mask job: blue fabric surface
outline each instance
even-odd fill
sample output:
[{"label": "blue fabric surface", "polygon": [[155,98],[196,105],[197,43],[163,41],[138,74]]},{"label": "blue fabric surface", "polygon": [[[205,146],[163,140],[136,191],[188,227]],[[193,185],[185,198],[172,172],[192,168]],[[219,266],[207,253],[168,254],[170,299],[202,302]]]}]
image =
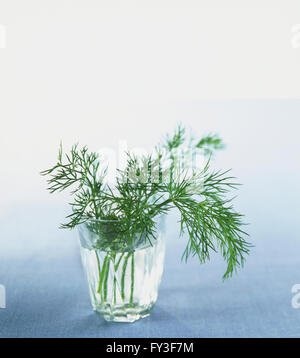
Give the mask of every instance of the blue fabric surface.
[{"label": "blue fabric surface", "polygon": [[231,279],[223,283],[221,278],[225,268],[223,261],[217,256],[213,255],[211,263],[200,265],[195,258],[187,264],[180,263],[181,254],[185,243],[185,238],[178,238],[174,217],[167,220],[167,250],[164,273],[158,300],[151,316],[131,324],[105,322],[100,315],[93,312],[90,303],[87,286],[80,261],[79,250],[75,231],[70,232],[56,229],[63,215],[59,209],[40,206],[33,207],[25,206],[5,212],[1,219],[0,274],[0,283],[6,286],[7,309],[0,309],[0,337],[300,337],[300,310],[292,309],[291,300],[293,295],[291,289],[293,285],[300,282],[299,272],[300,262],[300,242],[296,226],[290,227],[284,217],[285,223],[266,217],[256,210],[248,213],[256,222],[256,226],[251,228],[256,245],[247,261],[245,268]]}]

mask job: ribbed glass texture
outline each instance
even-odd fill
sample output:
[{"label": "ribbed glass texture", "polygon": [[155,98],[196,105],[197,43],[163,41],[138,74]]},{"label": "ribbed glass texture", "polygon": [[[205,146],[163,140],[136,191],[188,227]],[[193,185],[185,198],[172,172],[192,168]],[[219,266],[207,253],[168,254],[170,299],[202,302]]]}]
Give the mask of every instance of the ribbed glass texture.
[{"label": "ribbed glass texture", "polygon": [[[82,262],[86,275],[93,309],[103,315],[104,319],[108,321],[123,322],[132,322],[149,315],[157,299],[159,287],[163,271],[165,250],[165,238],[163,232],[163,223],[160,218],[156,231],[157,235],[156,240],[152,239],[151,243],[145,239],[131,240],[131,245],[116,250],[116,244],[114,252],[106,246],[104,251],[101,247],[101,234],[95,234],[95,230],[91,230],[91,225],[85,223],[79,226],[79,232]],[[93,228],[96,225],[106,225],[105,220],[98,223],[93,222]],[[105,238],[107,244],[107,234]]]}]

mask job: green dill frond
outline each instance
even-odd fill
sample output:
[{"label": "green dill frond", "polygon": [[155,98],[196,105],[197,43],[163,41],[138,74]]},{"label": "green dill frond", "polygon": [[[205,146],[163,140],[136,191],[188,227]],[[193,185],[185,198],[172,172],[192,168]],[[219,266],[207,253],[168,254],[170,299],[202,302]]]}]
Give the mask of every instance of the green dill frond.
[{"label": "green dill frond", "polygon": [[180,124],[179,124],[172,137],[169,137],[167,134],[167,141],[166,148],[170,151],[177,148],[184,143],[185,139],[185,128]]},{"label": "green dill frond", "polygon": [[198,143],[196,144],[196,148],[203,149],[205,155],[210,155],[216,150],[220,150],[225,148],[225,146],[221,138],[216,134],[210,134],[200,139]]},{"label": "green dill frond", "polygon": [[[180,124],[172,136],[168,137],[164,145],[155,147],[155,154],[140,157],[127,153],[127,164],[124,170],[118,170],[115,187],[103,183],[107,168],[102,168],[100,159],[97,153],[89,152],[86,146],[80,148],[76,143],[71,149],[70,153],[63,154],[62,144],[60,144],[57,163],[51,168],[40,173],[48,177],[48,189],[50,193],[70,189],[72,198],[70,204],[72,211],[67,217],[67,222],[60,227],[71,229],[85,222],[93,232],[102,237],[100,248],[114,251],[129,244],[134,237],[139,237],[152,245],[157,236],[156,218],[167,213],[172,209],[176,209],[180,214],[180,234],[187,234],[187,244],[182,256],[182,260],[187,260],[192,256],[197,256],[201,264],[210,259],[211,252],[220,252],[227,264],[227,268],[223,278],[228,278],[240,267],[242,267],[252,245],[246,241],[247,234],[244,230],[243,215],[235,212],[230,195],[239,185],[229,171],[211,171],[210,158],[213,151],[224,148],[222,140],[216,135],[209,135],[202,138],[194,147],[202,150],[210,156],[203,168],[196,168],[191,172],[181,163],[177,149],[186,141],[184,129]],[[99,220],[110,220],[106,224],[100,223]]]}]

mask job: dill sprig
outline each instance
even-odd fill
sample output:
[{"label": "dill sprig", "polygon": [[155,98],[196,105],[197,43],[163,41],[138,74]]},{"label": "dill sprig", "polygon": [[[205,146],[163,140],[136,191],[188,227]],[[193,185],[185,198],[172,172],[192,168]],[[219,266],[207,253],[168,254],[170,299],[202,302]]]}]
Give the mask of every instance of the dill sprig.
[{"label": "dill sprig", "polygon": [[[70,153],[63,154],[62,146],[60,146],[57,163],[50,169],[45,170],[40,174],[49,176],[47,189],[52,193],[72,187],[71,193],[73,200],[70,204],[73,212],[66,217],[68,221],[60,227],[71,229],[80,224],[86,222],[90,229],[101,236],[98,249],[110,249],[114,253],[131,246],[136,237],[152,244],[156,238],[156,219],[159,215],[166,214],[174,208],[180,212],[180,234],[187,233],[188,241],[182,257],[185,261],[192,256],[197,256],[202,264],[210,259],[211,252],[220,252],[228,265],[223,278],[227,278],[243,264],[251,246],[246,240],[247,234],[244,230],[243,215],[234,211],[232,203],[233,198],[227,197],[230,192],[237,189],[238,185],[228,171],[212,171],[210,164],[210,156],[203,168],[193,168],[189,170],[180,162],[186,140],[184,128],[180,124],[171,137],[166,137],[166,143],[156,147],[156,154],[140,157],[127,153],[127,164],[124,170],[118,170],[115,187],[103,182],[107,169],[101,167],[101,158],[97,153],[89,152],[86,146],[80,149],[77,144],[73,146]],[[204,155],[210,155],[215,151],[224,147],[222,140],[216,135],[211,134],[200,139],[196,144],[192,140],[188,146],[198,150],[202,150]],[[112,221],[105,224],[99,224],[98,219]]]}]

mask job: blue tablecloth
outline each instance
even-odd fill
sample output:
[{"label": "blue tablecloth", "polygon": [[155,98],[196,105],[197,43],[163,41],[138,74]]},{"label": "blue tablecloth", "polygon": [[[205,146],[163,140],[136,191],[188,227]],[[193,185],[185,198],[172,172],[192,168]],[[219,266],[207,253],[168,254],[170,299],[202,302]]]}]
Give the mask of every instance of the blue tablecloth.
[{"label": "blue tablecloth", "polygon": [[[210,263],[200,266],[195,258],[188,263],[180,263],[181,254],[185,244],[185,238],[179,238],[175,225],[176,217],[169,218],[167,222],[167,250],[164,273],[158,300],[151,316],[131,324],[105,322],[100,315],[93,312],[90,303],[87,287],[80,260],[76,231],[67,232],[56,228],[63,217],[62,209],[41,205],[25,205],[9,209],[1,215],[0,272],[0,283],[6,287],[6,309],[0,309],[0,337],[300,337],[300,309],[294,309],[291,304],[293,294],[291,290],[293,285],[300,282],[300,241],[297,221],[292,221],[290,215],[296,216],[295,212],[284,218],[281,213],[263,216],[258,207],[248,214],[254,222],[249,229],[256,246],[247,261],[245,268],[232,278],[223,283],[221,278],[225,268],[224,262],[217,256],[213,255]],[[287,220],[294,222],[294,226],[288,225]]]}]

